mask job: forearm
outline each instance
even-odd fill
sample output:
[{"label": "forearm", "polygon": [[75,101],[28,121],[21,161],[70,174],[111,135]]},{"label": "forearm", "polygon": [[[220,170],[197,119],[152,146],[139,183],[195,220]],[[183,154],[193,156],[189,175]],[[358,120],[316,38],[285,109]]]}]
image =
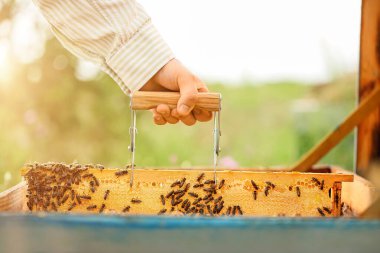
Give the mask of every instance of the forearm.
[{"label": "forearm", "polygon": [[77,56],[98,63],[106,73],[110,75],[119,85],[125,93],[140,89],[150,78],[170,60],[175,57],[151,22],[150,18],[139,4],[131,0],[109,0],[105,1],[99,0],[82,1],[74,0],[33,0],[49,23],[60,42],[71,52]]}]

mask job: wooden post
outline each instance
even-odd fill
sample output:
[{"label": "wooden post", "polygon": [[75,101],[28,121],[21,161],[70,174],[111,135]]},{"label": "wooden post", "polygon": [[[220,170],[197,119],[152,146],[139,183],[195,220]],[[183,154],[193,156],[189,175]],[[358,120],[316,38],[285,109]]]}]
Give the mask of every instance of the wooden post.
[{"label": "wooden post", "polygon": [[[361,28],[360,47],[360,58],[359,81],[359,103],[370,94],[380,79],[380,0],[362,0],[362,7]],[[380,159],[380,109],[376,109],[359,125],[357,135],[356,160],[356,166],[358,174],[363,174],[368,168],[372,161]]]}]

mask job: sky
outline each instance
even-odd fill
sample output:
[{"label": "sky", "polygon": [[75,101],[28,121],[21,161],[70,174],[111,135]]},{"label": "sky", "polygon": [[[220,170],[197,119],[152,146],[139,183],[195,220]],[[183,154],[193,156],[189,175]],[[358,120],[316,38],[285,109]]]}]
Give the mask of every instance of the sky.
[{"label": "sky", "polygon": [[273,81],[286,79],[317,83],[326,81],[340,74],[357,70],[358,66],[361,6],[361,0],[204,0],[139,0],[152,17],[153,22],[171,47],[178,58],[195,73],[208,80],[228,82],[233,84],[243,80],[264,81]]},{"label": "sky", "polygon": [[[341,74],[358,70],[361,0],[158,0],[139,0],[150,15],[154,23],[174,52],[177,58],[193,72],[207,82],[214,81],[233,85],[248,81],[259,83],[283,80],[292,80],[310,83],[323,83]],[[31,27],[30,18],[42,18],[36,7],[26,0],[27,6],[13,25],[18,27],[12,35],[14,46],[21,58],[28,56],[30,60],[43,54],[43,45],[38,42],[44,35],[37,35]],[[7,58],[10,46],[0,42],[0,80],[11,73]],[[80,61],[78,75],[84,79],[90,79],[97,74],[98,69],[87,62]],[[1,31],[6,31],[7,27],[2,27]]]}]

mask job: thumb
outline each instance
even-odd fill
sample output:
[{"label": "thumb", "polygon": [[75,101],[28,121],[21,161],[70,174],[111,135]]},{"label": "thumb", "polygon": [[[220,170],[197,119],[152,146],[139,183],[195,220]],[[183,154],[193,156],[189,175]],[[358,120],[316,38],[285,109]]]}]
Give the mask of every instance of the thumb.
[{"label": "thumb", "polygon": [[182,81],[184,82],[179,82],[178,87],[179,85],[180,93],[180,98],[177,105],[177,110],[180,117],[183,117],[189,115],[193,109],[197,101],[197,95],[198,91],[197,90],[195,81],[191,78],[189,79]]}]

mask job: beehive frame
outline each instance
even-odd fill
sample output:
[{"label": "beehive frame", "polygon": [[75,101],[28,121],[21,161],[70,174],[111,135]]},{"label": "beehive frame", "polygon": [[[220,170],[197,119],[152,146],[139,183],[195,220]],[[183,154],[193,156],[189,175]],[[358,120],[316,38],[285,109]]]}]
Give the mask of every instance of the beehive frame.
[{"label": "beehive frame", "polygon": [[[27,196],[23,199],[22,210],[70,212],[75,213],[102,213],[106,214],[151,215],[159,214],[172,215],[235,215],[258,216],[294,216],[313,217],[324,216],[328,217],[341,215],[341,194],[342,182],[353,182],[353,175],[337,173],[304,173],[265,171],[260,171],[253,169],[231,170],[220,170],[217,174],[218,181],[215,187],[216,193],[212,195],[213,200],[204,199],[208,194],[209,185],[203,183],[213,180],[213,171],[205,169],[161,169],[153,168],[135,169],[135,179],[132,189],[129,184],[129,174],[121,173],[119,169],[102,169],[90,167],[81,173],[82,181],[77,184],[73,183],[70,188],[60,198],[60,203],[55,199],[49,197],[49,204],[29,205]],[[180,192],[189,187],[173,206],[173,196],[168,196],[171,191]],[[176,182],[180,183],[185,177],[185,181],[182,185],[171,186]],[[183,203],[187,200],[191,203],[188,209]],[[23,172],[24,177],[31,170],[25,168]],[[51,176],[53,172],[47,170],[46,176]],[[218,198],[220,204],[223,200],[223,207],[217,205]],[[197,180],[204,172],[204,177],[198,181]],[[25,196],[30,195],[25,188]],[[201,183],[203,187],[195,187]],[[194,206],[193,212],[188,211]],[[222,179],[224,183],[220,188]],[[197,198],[203,198],[197,202]],[[210,205],[210,211],[206,205]],[[80,198],[79,203],[76,195]],[[53,208],[51,202],[55,203]],[[96,178],[97,184],[93,178]]]}]

